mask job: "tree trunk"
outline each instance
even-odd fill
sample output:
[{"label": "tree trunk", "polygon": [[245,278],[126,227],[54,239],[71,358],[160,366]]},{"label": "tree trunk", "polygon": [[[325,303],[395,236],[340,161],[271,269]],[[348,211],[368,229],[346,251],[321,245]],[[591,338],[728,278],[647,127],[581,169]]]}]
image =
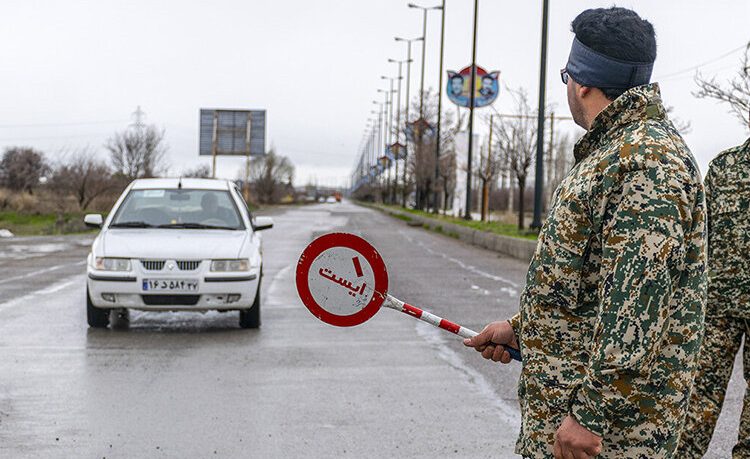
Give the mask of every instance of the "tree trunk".
[{"label": "tree trunk", "polygon": [[489,198],[489,180],[482,180],[482,192],[481,215],[481,221],[483,222],[487,221]]},{"label": "tree trunk", "polygon": [[524,207],[525,183],[519,183],[519,205],[518,222],[518,226],[519,230],[524,230],[524,211],[525,211]]}]

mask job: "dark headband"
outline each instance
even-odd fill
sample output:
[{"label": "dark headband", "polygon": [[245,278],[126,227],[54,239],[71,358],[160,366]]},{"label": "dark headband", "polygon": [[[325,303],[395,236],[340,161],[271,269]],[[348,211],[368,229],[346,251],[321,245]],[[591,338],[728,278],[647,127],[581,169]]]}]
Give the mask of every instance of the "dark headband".
[{"label": "dark headband", "polygon": [[627,89],[649,83],[653,68],[653,62],[633,62],[625,61],[606,56],[588,47],[581,42],[576,37],[573,42],[566,69],[569,75],[580,85],[605,89]]}]

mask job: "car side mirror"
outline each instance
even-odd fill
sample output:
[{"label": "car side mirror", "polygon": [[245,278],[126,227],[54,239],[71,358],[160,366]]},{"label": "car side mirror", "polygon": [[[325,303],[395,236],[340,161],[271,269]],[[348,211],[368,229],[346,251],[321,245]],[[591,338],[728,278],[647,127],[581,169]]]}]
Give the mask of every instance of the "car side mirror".
[{"label": "car side mirror", "polygon": [[270,217],[266,217],[260,216],[253,218],[253,229],[256,231],[260,231],[269,229],[273,227],[273,219]]},{"label": "car side mirror", "polygon": [[101,228],[103,222],[103,218],[101,214],[86,214],[84,218],[84,222],[86,226],[93,228]]}]

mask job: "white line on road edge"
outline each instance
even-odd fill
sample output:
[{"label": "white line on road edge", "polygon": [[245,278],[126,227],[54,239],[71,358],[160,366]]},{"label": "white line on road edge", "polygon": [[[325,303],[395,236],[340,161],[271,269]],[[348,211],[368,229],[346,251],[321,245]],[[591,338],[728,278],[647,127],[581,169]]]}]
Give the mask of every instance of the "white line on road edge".
[{"label": "white line on road edge", "polygon": [[426,246],[422,241],[416,240],[407,234],[402,230],[398,231],[412,244],[417,244],[431,254],[439,256],[458,265],[462,268],[470,272],[492,280],[503,282],[515,288],[520,287],[517,283],[503,277],[492,274],[479,269],[472,265],[468,265],[460,260],[450,257],[443,253],[434,250]]},{"label": "white line on road edge", "polygon": [[36,292],[39,295],[44,295],[57,292],[75,283],[78,279],[74,279],[66,282],[58,282],[58,283]]},{"label": "white line on road edge", "polygon": [[[265,296],[264,304],[275,309],[301,309],[302,307],[298,301],[294,301],[295,297],[295,289],[291,293],[291,298],[289,297],[290,292],[284,291],[289,289],[288,285],[293,285],[294,281],[289,274],[296,263],[286,266],[278,271],[271,280]],[[284,301],[285,297],[292,301]],[[288,281],[285,283],[281,281],[286,280]]]},{"label": "white line on road edge", "polygon": [[85,260],[77,262],[68,264],[54,266],[35,271],[30,272],[25,274],[12,277],[6,278],[0,280],[0,284],[31,277],[42,274],[58,270],[63,268],[77,266],[86,264]]},{"label": "white line on road edge", "polygon": [[84,275],[74,275],[64,279],[44,289],[35,291],[26,295],[22,296],[0,304],[0,313],[4,310],[28,301],[38,296],[46,295],[58,292],[74,284],[79,283],[84,284]]},{"label": "white line on road edge", "polygon": [[500,420],[513,429],[519,429],[521,421],[519,409],[498,396],[490,383],[483,375],[466,364],[460,356],[446,345],[443,339],[442,332],[438,329],[418,321],[415,326],[418,335],[434,348],[438,351],[438,355],[453,368],[459,372],[463,377],[466,383],[471,386],[481,395],[491,400],[493,405],[497,408],[501,416]]}]

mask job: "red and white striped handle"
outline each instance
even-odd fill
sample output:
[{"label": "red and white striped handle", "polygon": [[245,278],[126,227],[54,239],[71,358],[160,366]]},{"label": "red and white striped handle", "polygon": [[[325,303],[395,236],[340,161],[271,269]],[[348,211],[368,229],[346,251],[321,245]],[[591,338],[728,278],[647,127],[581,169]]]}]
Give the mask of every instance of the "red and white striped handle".
[{"label": "red and white striped handle", "polygon": [[[436,315],[404,302],[388,294],[387,294],[383,303],[384,306],[404,313],[442,329],[465,338],[472,338],[479,334],[470,329],[440,317]],[[508,346],[504,346],[514,360],[521,361],[521,356],[518,350]]]}]

